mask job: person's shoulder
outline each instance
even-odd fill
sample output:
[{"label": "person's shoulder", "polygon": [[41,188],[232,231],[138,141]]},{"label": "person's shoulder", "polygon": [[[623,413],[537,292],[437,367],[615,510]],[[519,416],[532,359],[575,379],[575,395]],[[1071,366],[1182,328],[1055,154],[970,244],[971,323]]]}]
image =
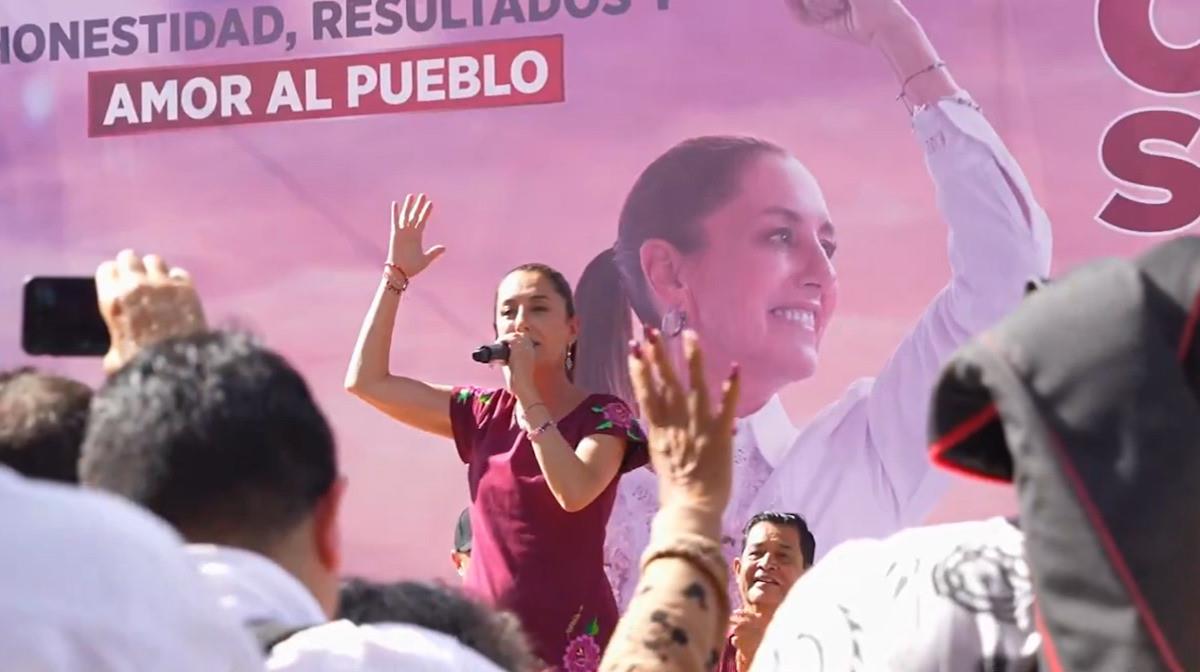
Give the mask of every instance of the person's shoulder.
[{"label": "person's shoulder", "polygon": [[515,397],[505,388],[491,388],[469,385],[453,387],[452,394],[452,401],[459,404],[479,406],[485,408],[491,406],[512,405],[515,401]]},{"label": "person's shoulder", "polygon": [[911,528],[899,531],[883,542],[890,553],[914,556],[933,556],[946,553],[965,546],[985,546],[1006,549],[1019,549],[1023,542],[1023,532],[1010,521],[1001,516],[987,519],[937,524]]},{"label": "person's shoulder", "polygon": [[[66,619],[80,628],[95,629],[114,623],[140,627],[144,637],[203,647],[220,640],[227,644],[204,654],[212,659],[234,660],[253,653],[248,637],[223,614],[184,553],[182,539],[166,523],[136,505],[104,493],[24,479],[0,467],[0,535],[6,547],[0,558],[0,594],[8,605],[19,604],[31,623],[43,618],[60,624]],[[182,669],[201,669],[197,664]]]},{"label": "person's shoulder", "polygon": [[[1023,534],[1011,522],[1001,518],[941,524],[904,529],[884,539],[859,539],[844,542],[836,546],[813,566],[798,586],[835,594],[840,590],[869,594],[872,581],[883,581],[886,585],[902,573],[917,573],[928,577],[935,567],[961,558],[990,557],[1019,558],[1022,554]],[[797,596],[802,603],[804,598]]]},{"label": "person's shoulder", "polygon": [[[26,478],[5,470],[0,475],[0,502],[4,503],[0,517],[0,525],[5,531],[6,544],[15,552],[21,548],[20,539],[27,536],[44,540],[69,538],[69,544],[79,549],[84,546],[109,547],[128,544],[143,548],[176,549],[183,543],[177,533],[164,522],[133,504],[108,493]],[[54,536],[44,534],[47,529],[58,530]]]},{"label": "person's shoulder", "polygon": [[272,650],[266,669],[293,672],[330,669],[371,671],[378,670],[475,670],[481,672],[497,672],[500,668],[480,654],[449,635],[406,624],[356,625],[348,621],[340,620],[303,630],[276,645]]},{"label": "person's shoulder", "polygon": [[603,408],[611,405],[623,408],[633,414],[633,406],[618,396],[608,393],[597,392],[595,393],[588,393],[585,399],[585,404],[591,407],[598,407]]},{"label": "person's shoulder", "polygon": [[615,395],[604,393],[596,393],[588,395],[581,405],[579,414],[586,425],[592,425],[597,432],[619,433],[623,431],[627,433],[630,438],[642,440],[644,435],[637,419],[635,410],[631,405]]}]

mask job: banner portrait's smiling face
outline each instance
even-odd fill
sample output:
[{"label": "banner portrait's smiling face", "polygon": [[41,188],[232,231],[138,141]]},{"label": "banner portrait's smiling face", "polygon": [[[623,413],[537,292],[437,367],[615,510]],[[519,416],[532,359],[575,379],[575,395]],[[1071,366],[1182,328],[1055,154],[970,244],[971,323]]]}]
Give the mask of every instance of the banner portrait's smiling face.
[{"label": "banner portrait's smiling face", "polygon": [[837,298],[837,279],[832,259],[836,246],[836,234],[821,190],[812,174],[794,157],[764,154],[749,161],[742,170],[739,187],[733,197],[700,222],[705,243],[699,251],[681,258],[681,276],[693,304],[688,310],[689,323],[701,334],[708,354],[741,364],[744,378],[779,387],[809,377],[816,371],[820,340],[834,312]]}]

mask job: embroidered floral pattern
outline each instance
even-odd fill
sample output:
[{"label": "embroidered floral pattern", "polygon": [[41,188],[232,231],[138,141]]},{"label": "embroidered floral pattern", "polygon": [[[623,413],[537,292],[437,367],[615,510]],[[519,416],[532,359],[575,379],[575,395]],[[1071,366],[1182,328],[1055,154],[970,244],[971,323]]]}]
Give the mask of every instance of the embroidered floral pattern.
[{"label": "embroidered floral pattern", "polygon": [[612,402],[602,406],[595,406],[591,407],[592,412],[601,416],[601,420],[595,429],[599,431],[615,428],[624,429],[628,438],[637,441],[644,440],[639,427],[633,417],[629,407],[622,403]]},{"label": "embroidered floral pattern", "polygon": [[566,672],[595,672],[599,668],[601,656],[601,650],[594,637],[599,634],[599,625],[597,619],[593,619],[586,629],[585,634],[576,637],[568,644],[562,660],[562,669]]},{"label": "embroidered floral pattern", "polygon": [[462,404],[469,404],[473,395],[477,395],[478,402],[482,406],[486,406],[494,398],[494,393],[490,392],[483,392],[477,388],[462,388],[455,394],[455,402]]}]

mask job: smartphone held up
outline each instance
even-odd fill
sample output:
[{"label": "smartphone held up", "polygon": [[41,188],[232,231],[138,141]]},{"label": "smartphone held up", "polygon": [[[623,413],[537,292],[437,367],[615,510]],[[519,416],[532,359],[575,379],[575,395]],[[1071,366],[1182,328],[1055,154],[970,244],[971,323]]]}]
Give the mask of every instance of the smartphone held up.
[{"label": "smartphone held up", "polygon": [[24,283],[21,340],[23,350],[30,355],[73,356],[103,356],[109,348],[109,334],[99,310],[95,280],[91,277],[66,277],[36,276],[27,278]]}]

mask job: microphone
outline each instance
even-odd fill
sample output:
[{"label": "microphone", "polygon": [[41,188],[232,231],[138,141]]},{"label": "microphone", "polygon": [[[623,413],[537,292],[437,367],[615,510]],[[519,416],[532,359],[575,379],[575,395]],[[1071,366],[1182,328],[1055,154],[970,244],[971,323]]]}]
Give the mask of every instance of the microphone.
[{"label": "microphone", "polygon": [[506,362],[510,355],[510,349],[508,344],[504,342],[498,342],[488,345],[484,345],[480,347],[472,353],[472,359],[477,362],[482,363],[488,363],[494,361]]}]

